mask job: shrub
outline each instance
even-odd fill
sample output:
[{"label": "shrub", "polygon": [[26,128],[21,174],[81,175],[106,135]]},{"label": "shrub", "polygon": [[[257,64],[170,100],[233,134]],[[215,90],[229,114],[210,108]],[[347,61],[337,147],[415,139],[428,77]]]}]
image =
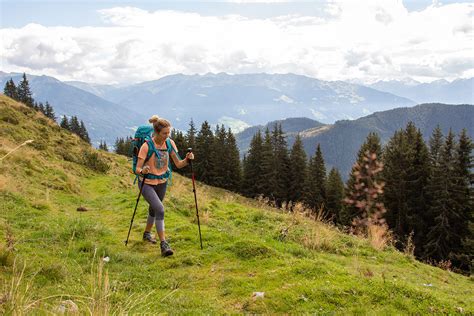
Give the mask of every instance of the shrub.
[{"label": "shrub", "polygon": [[102,173],[106,173],[109,171],[110,167],[106,160],[101,157],[97,152],[91,151],[85,150],[87,151],[83,151],[83,164],[92,170]]}]

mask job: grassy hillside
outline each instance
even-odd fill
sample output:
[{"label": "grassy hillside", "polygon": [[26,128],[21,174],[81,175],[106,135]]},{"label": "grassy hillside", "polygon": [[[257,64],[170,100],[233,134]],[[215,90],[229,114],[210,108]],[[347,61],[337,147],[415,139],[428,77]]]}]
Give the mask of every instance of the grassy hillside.
[{"label": "grassy hillside", "polygon": [[[103,174],[86,166],[83,159],[83,152],[91,149],[77,137],[61,129],[41,115],[0,95],[0,158],[28,139],[34,140],[0,161],[0,313],[63,312],[79,310],[83,313],[102,314],[129,312],[169,313],[198,312],[221,313],[255,312],[262,313],[288,312],[335,313],[474,313],[474,288],[472,279],[420,263],[390,248],[383,251],[376,251],[367,240],[343,234],[328,225],[300,216],[275,211],[258,203],[225,191],[202,185],[197,186],[201,213],[204,250],[200,249],[190,180],[176,175],[165,199],[167,235],[176,255],[166,258],[160,257],[158,247],[141,241],[148,205],[140,203],[128,248],[124,244],[137,193],[133,186],[126,159],[113,154],[101,153],[99,159],[109,162],[110,170]],[[87,207],[88,212],[77,212],[79,206]],[[254,296],[254,292],[264,292],[264,297]]]}]

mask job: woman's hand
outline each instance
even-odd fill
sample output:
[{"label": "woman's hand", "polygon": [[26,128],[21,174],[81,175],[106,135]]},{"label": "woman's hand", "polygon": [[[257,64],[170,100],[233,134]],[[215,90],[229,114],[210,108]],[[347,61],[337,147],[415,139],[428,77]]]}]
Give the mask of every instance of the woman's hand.
[{"label": "woman's hand", "polygon": [[142,170],[141,169],[141,174],[145,174],[144,175],[149,173],[150,169],[150,167],[148,166],[144,166]]},{"label": "woman's hand", "polygon": [[194,154],[192,152],[188,152],[186,155],[186,159],[189,160],[194,160]]}]

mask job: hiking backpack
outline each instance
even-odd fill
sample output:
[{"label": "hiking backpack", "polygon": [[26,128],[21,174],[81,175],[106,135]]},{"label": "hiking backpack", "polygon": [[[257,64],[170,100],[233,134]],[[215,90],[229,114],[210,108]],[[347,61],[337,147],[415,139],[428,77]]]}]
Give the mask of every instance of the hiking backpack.
[{"label": "hiking backpack", "polygon": [[136,168],[138,160],[138,156],[141,146],[146,142],[148,145],[148,150],[147,155],[145,159],[144,164],[150,159],[154,152],[156,156],[159,160],[161,156],[160,151],[168,151],[168,170],[164,174],[160,175],[156,175],[148,173],[146,176],[147,179],[168,179],[171,185],[172,168],[171,163],[171,153],[175,152],[178,158],[181,159],[178,153],[171,144],[170,137],[165,140],[167,150],[157,149],[156,148],[152,139],[152,135],[154,130],[153,126],[147,125],[142,126],[138,127],[133,138],[131,143],[132,157],[132,171],[136,176],[134,183],[135,183],[139,176],[136,172]]}]

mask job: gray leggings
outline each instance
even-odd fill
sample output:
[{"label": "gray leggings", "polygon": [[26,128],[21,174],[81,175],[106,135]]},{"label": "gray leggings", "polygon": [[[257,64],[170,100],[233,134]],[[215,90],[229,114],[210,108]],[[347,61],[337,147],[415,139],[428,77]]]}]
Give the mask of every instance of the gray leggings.
[{"label": "gray leggings", "polygon": [[[154,185],[145,184],[142,191],[142,195],[149,204],[149,212],[147,220],[147,225],[151,225],[155,222],[157,232],[161,232],[165,230],[164,223],[164,206],[162,202],[165,196],[167,183],[165,183]],[[138,181],[138,186],[140,189],[142,181]]]}]

